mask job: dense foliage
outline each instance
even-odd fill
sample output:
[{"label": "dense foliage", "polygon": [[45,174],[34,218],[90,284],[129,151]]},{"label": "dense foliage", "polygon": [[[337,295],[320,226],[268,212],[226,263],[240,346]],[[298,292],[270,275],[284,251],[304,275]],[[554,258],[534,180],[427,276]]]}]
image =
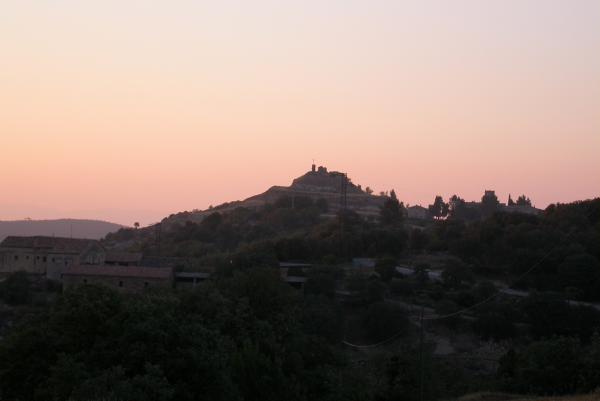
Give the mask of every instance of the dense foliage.
[{"label": "dense foliage", "polygon": [[308,307],[302,308],[303,301],[271,271],[259,269],[247,274],[239,273],[229,279],[209,284],[193,292],[171,292],[124,296],[102,287],[85,286],[63,294],[51,308],[26,321],[2,341],[0,348],[0,399],[39,400],[94,400],[98,399],[139,400],[224,400],[337,399],[336,395],[350,390],[359,383],[340,355],[328,342],[339,339],[339,328],[315,326],[314,317],[320,315],[331,324],[335,322],[335,312],[314,305],[314,300],[307,300]]},{"label": "dense foliage", "polygon": [[[408,227],[402,203],[392,199],[383,206],[380,221],[366,220],[349,211],[328,220],[320,217],[328,206],[322,202],[285,198],[260,210],[235,209],[232,213],[215,212],[197,223],[190,222],[163,229],[159,252],[200,259],[216,269],[211,280],[192,290],[181,289],[125,295],[102,287],[84,286],[50,297],[46,303],[35,304],[41,288],[35,289],[25,273],[16,273],[0,283],[0,299],[12,308],[25,308],[16,326],[2,329],[0,344],[0,400],[391,400],[438,399],[485,389],[544,394],[588,392],[600,386],[600,311],[588,302],[600,300],[600,199],[567,205],[553,205],[541,216],[497,213],[484,220],[468,222],[452,217],[435,220],[422,227]],[[458,336],[506,347],[491,368],[482,360],[450,358],[436,352],[435,335]],[[152,230],[122,230],[107,241],[124,241],[149,254],[158,253],[158,243]],[[282,260],[312,262],[313,268],[288,273],[307,277],[302,291],[283,283],[275,266]],[[442,261],[438,280],[428,274],[433,267],[423,262],[415,263],[411,274],[401,274],[396,268],[399,262],[421,257]],[[351,257],[374,257],[374,267],[366,272],[351,267]],[[419,310],[438,318],[428,321],[423,346],[419,344]],[[525,290],[518,296],[498,295],[502,281]],[[347,348],[350,343],[385,345],[371,349]]]}]

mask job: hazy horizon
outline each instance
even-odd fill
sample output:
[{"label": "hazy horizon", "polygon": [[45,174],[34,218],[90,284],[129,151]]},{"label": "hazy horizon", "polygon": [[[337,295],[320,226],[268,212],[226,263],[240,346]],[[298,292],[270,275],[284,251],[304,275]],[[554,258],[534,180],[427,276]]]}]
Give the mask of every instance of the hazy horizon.
[{"label": "hazy horizon", "polygon": [[428,205],[438,193],[446,198],[455,193],[468,200],[479,199],[485,189],[495,189],[501,201],[525,193],[537,207],[600,196],[600,1],[479,1],[361,2],[356,1],[240,2],[96,2],[10,0],[4,3],[0,18],[3,65],[0,71],[0,149],[0,220],[70,218],[99,219],[127,225],[153,223],[170,214],[244,198],[263,192],[272,185],[286,185],[309,169],[312,159],[332,170],[345,171],[354,182],[378,191],[394,189],[405,203]]}]

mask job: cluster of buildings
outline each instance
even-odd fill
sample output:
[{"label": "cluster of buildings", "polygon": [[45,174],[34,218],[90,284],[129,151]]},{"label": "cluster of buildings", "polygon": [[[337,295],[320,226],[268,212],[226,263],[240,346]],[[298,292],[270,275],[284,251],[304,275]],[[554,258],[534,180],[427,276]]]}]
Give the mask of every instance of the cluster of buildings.
[{"label": "cluster of buildings", "polygon": [[[188,265],[189,261],[180,258],[145,256],[141,253],[115,251],[105,248],[100,241],[87,239],[40,236],[23,237],[19,236],[9,236],[0,243],[0,279],[18,271],[24,271],[33,276],[61,282],[64,289],[87,284],[99,284],[113,288],[123,292],[140,292],[149,288],[193,287],[210,277],[210,271],[197,272],[176,271],[176,267]],[[279,268],[282,280],[297,288],[302,288],[306,280],[306,273],[313,266],[309,263],[281,262]],[[354,258],[351,270],[374,274],[375,259],[367,258]]]},{"label": "cluster of buildings", "polygon": [[[499,201],[495,191],[486,189],[480,201],[466,201],[456,196],[454,196],[445,203],[446,210],[441,217],[452,216],[457,219],[470,220],[480,219],[490,215],[495,212],[518,213],[532,215],[541,215],[543,211],[531,205],[531,201],[523,196],[523,202],[518,201],[514,202],[510,196],[506,204]],[[429,205],[429,207],[425,207],[418,205],[414,205],[406,208],[407,218],[415,220],[430,220],[440,216],[434,216],[432,209],[435,205]]]},{"label": "cluster of buildings", "polygon": [[24,271],[32,275],[62,282],[64,288],[85,284],[101,284],[116,288],[125,292],[136,292],[146,288],[171,287],[176,284],[184,286],[193,285],[207,277],[207,273],[176,273],[174,258],[144,258],[142,253],[120,252],[107,249],[97,240],[40,236],[23,237],[17,236],[9,236],[0,243],[0,277],[19,271]]}]

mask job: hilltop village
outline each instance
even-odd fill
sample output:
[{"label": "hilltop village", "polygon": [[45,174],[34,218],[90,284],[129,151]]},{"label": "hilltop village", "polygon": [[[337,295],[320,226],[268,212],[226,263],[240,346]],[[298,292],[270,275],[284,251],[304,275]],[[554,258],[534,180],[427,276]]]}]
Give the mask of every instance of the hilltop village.
[{"label": "hilltop village", "polygon": [[[127,240],[105,241],[47,236],[9,236],[0,243],[0,276],[23,270],[33,276],[60,282],[66,288],[81,284],[104,284],[123,291],[138,291],[152,287],[193,286],[209,277],[215,266],[205,266],[199,258],[160,254],[153,252],[127,252]],[[152,229],[157,232],[170,224],[202,220],[211,214],[232,212],[237,208],[257,209],[288,202],[291,209],[304,209],[307,202],[313,202],[318,209],[319,218],[333,218],[343,210],[352,212],[368,221],[377,222],[387,201],[397,199],[394,191],[374,195],[372,190],[353,183],[346,174],[313,164],[311,170],[294,180],[289,187],[275,186],[262,194],[251,197],[244,201],[227,204],[206,211],[173,215],[151,229],[134,233],[148,234]],[[406,207],[399,202],[399,209],[402,219],[420,229],[430,221],[451,218],[470,221],[478,220],[497,212],[539,215],[543,212],[533,207],[530,200],[523,195],[515,203],[510,196],[507,204],[499,203],[494,191],[486,190],[480,202],[466,202],[455,195],[446,203],[439,195],[428,208],[418,205]],[[282,278],[295,286],[302,286],[306,278],[288,274],[288,270],[301,271],[313,265],[306,260],[292,262],[285,260],[278,260]],[[374,273],[375,258],[367,258],[362,255],[356,255],[350,260],[349,269],[357,268],[361,271]]]}]

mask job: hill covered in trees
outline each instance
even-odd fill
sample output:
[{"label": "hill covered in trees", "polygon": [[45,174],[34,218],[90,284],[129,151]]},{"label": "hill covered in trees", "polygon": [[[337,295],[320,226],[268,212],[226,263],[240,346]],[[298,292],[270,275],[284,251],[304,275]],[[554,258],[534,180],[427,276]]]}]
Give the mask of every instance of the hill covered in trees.
[{"label": "hill covered in trees", "polygon": [[[421,226],[408,224],[400,201],[390,196],[379,210],[378,220],[366,219],[349,210],[332,217],[324,217],[325,203],[308,198],[283,197],[254,210],[242,207],[226,212],[215,211],[198,222],[188,221],[157,229],[123,229],[104,240],[152,255],[171,255],[195,262],[178,267],[191,270],[211,267],[211,278],[192,289],[149,290],[139,294],[123,294],[107,288],[87,285],[63,292],[51,283],[34,283],[25,275],[13,275],[0,284],[0,298],[3,302],[0,329],[0,399],[13,400],[280,400],[336,400],[377,401],[451,399],[482,391],[538,395],[589,394],[600,386],[600,297],[600,199],[548,207],[541,216],[498,212],[483,220],[468,222],[453,218],[433,220]],[[280,261],[296,261],[308,266],[293,273],[307,280],[297,289],[282,280]],[[373,259],[375,267],[364,269],[352,263],[356,257]]]}]

